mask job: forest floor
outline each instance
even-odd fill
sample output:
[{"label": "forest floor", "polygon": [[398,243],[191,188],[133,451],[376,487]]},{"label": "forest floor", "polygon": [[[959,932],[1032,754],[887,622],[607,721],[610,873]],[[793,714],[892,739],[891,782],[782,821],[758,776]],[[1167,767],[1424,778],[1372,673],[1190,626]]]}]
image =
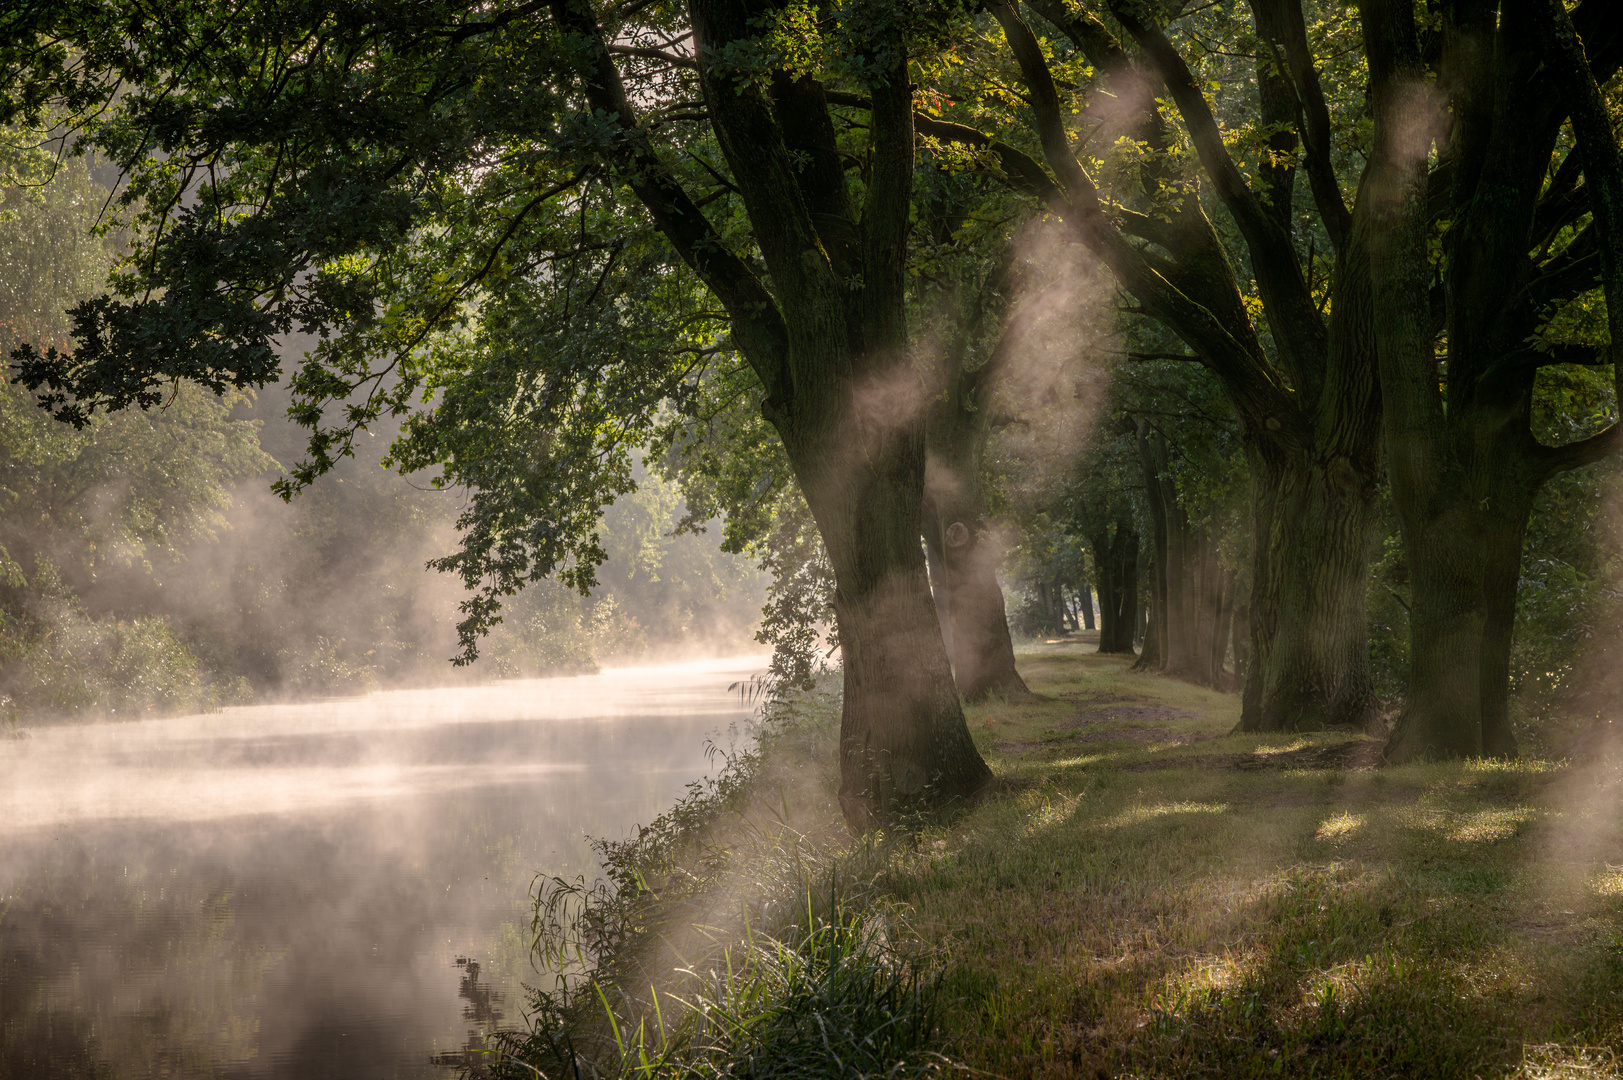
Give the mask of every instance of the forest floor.
[{"label": "forest floor", "polygon": [[889,881],[925,946],[949,961],[942,1025],[955,1036],[954,1057],[996,1076],[1590,1077],[1619,1075],[1623,1044],[1623,753],[1581,765],[1533,760],[1374,767],[1379,743],[1343,732],[1282,736],[1233,735],[1239,698],[1128,669],[1131,660],[1097,655],[1092,644],[1074,640],[1029,647],[1020,661],[1035,700],[971,708],[970,727],[999,780],[996,794],[946,827],[921,835],[916,855],[893,868]]}]

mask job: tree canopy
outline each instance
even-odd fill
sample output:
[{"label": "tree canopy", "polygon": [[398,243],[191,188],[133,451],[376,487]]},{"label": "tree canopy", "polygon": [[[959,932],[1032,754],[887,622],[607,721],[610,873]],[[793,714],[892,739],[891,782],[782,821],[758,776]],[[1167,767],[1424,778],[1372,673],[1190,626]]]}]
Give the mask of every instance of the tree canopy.
[{"label": "tree canopy", "polygon": [[[465,660],[520,587],[549,577],[586,590],[605,554],[597,527],[607,506],[632,489],[640,453],[682,486],[693,522],[724,513],[730,546],[776,552],[783,633],[805,655],[829,616],[844,658],[848,815],[866,823],[897,799],[967,796],[986,780],[951,691],[1020,693],[996,570],[1011,529],[1064,596],[1110,592],[1109,641],[1186,678],[1242,685],[1248,729],[1377,724],[1393,692],[1402,695],[1393,755],[1510,753],[1509,666],[1529,523],[1555,478],[1611,457],[1618,439],[1612,367],[1622,192],[1615,132],[1623,20],[1609,3],[1387,3],[1008,3],[456,2],[192,3],[158,10],[109,1],[31,6],[12,17],[36,46],[3,53],[5,120],[56,123],[61,150],[102,154],[122,179],[104,220],[130,239],[107,291],[72,309],[71,342],[36,334],[14,353],[21,381],[67,424],[162,402],[181,383],[223,393],[285,380],[309,448],[280,486],[289,497],[352,452],[362,429],[400,422],[390,462],[469,493],[456,552],[438,561],[471,588],[461,629]],[[1371,651],[1371,602],[1382,620],[1391,595],[1402,601],[1408,645]],[[285,373],[278,345],[298,333],[314,343]],[[1379,548],[1394,527],[1403,580]]]}]

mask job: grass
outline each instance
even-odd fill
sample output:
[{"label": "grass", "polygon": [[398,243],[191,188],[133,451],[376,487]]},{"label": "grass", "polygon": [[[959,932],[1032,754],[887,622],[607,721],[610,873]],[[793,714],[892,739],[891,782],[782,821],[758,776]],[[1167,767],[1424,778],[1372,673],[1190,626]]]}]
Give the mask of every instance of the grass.
[{"label": "grass", "polygon": [[1019,659],[1034,698],[969,708],[971,730],[998,779],[993,792],[960,817],[886,838],[845,839],[833,798],[835,697],[824,692],[782,711],[763,742],[632,840],[601,846],[607,877],[600,886],[554,884],[537,922],[562,980],[534,1000],[536,1023],[526,1042],[511,1041],[513,1075],[645,1077],[958,1075],[1008,1077],[1619,1077],[1623,1043],[1623,756],[1587,762],[1450,763],[1374,768],[1375,742],[1345,733],[1237,737],[1238,698],[1128,669],[1127,662],[1071,641],[1031,647]]},{"label": "grass", "polygon": [[977,1069],[1003,1076],[1614,1076],[1623,1044],[1623,771],[1617,764],[1463,763],[1359,768],[1376,747],[1346,734],[1234,736],[1238,698],[1127,670],[1126,662],[1063,643],[1022,655],[1022,671],[1040,700],[970,709],[970,724],[1002,790],[948,827],[923,836],[917,855],[895,862],[884,880],[925,944],[950,965],[942,1023],[958,1057]]},{"label": "grass", "polygon": [[528,1031],[504,1033],[471,1074],[498,1080],[541,1077],[580,1080],[663,1080],[747,1077],[757,1080],[862,1076],[907,1080],[940,1072],[951,1064],[937,1052],[943,966],[906,927],[904,911],[875,883],[897,854],[881,837],[850,843],[837,819],[837,696],[826,691],[800,697],[792,705],[770,704],[754,748],[726,756],[715,778],[695,784],[673,808],[626,840],[596,842],[605,873],[598,881],[549,879],[538,891],[535,922],[537,967],[552,983],[531,989]]}]

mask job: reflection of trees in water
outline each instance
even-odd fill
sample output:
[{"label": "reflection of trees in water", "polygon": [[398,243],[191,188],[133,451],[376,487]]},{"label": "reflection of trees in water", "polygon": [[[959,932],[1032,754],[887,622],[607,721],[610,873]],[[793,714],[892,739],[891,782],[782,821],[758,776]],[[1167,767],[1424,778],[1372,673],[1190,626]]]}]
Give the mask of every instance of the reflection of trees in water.
[{"label": "reflection of trees in water", "polygon": [[477,960],[460,956],[454,963],[460,971],[458,995],[466,1004],[463,1009],[463,1018],[469,1025],[463,1049],[434,1055],[435,1063],[445,1067],[465,1070],[465,1075],[476,1078],[489,1075],[484,1063],[490,1038],[499,1029],[505,1014],[501,1006],[506,996],[488,983],[480,983],[481,964]]},{"label": "reflection of trees in water", "polygon": [[476,959],[459,958],[455,964],[464,970],[459,987],[459,996],[470,1003],[463,1010],[464,1019],[487,1031],[492,1031],[504,1015],[499,1005],[505,996],[488,985],[479,983],[480,965]]},{"label": "reflection of trees in water", "polygon": [[232,890],[216,873],[183,875],[147,868],[141,844],[129,844],[103,858],[85,847],[49,843],[36,850],[29,871],[8,882],[0,928],[0,1080],[96,1080],[135,1077],[219,1075],[230,1062],[250,1059],[256,1051],[258,1011],[265,975],[279,954],[241,941]]}]

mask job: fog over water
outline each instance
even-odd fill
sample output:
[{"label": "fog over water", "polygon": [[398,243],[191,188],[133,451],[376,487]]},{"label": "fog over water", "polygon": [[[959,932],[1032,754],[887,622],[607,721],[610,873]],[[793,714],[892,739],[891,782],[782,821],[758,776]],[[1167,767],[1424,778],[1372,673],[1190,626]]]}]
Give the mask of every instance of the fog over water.
[{"label": "fog over water", "polygon": [[764,666],[757,658],[604,671],[592,676],[384,693],[319,703],[238,708],[200,716],[35,729],[27,739],[0,741],[0,1080],[59,1077],[392,1078],[444,1076],[495,1025],[516,1025],[523,1006],[519,982],[538,978],[528,967],[529,886],[537,873],[571,876],[596,870],[585,835],[618,837],[664,810],[688,782],[707,772],[706,736],[746,721],[749,710],[727,686]]}]

